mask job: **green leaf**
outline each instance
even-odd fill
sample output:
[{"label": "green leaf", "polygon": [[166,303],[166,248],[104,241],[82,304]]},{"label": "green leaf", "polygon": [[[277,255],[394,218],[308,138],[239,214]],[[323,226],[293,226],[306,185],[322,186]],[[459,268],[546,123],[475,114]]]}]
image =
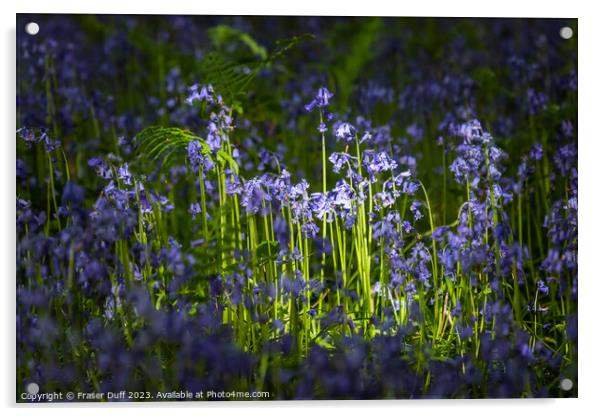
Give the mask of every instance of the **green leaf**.
[{"label": "green leaf", "polygon": [[265,60],[268,56],[266,49],[260,45],[248,34],[242,31],[226,25],[218,25],[208,30],[208,33],[216,49],[222,50],[229,46],[232,43],[239,42],[247,47],[252,54],[263,60]]},{"label": "green leaf", "polygon": [[255,257],[259,265],[263,265],[275,260],[277,256],[278,250],[278,242],[274,241],[268,241],[266,240],[257,245],[255,252]]},{"label": "green leaf", "polygon": [[222,150],[217,151],[218,161],[222,162],[227,162],[231,169],[234,170],[237,176],[239,172],[239,168],[236,162],[229,154]]}]

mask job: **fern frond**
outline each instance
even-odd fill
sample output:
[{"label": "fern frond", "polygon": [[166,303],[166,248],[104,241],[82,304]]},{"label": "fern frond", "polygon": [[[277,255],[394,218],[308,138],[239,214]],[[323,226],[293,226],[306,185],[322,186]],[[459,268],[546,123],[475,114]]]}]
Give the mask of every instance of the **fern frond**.
[{"label": "fern frond", "polygon": [[[306,34],[287,39],[281,40],[276,42],[277,48],[269,54],[253,40],[242,32],[237,34],[239,40],[244,42],[254,53],[255,58],[249,59],[236,59],[228,57],[225,53],[217,51],[212,52],[206,55],[203,61],[204,77],[204,83],[208,83],[213,85],[215,89],[229,99],[230,103],[233,107],[237,107],[238,101],[245,96],[249,85],[255,78],[259,71],[270,66],[273,62],[281,58],[291,49],[299,43],[305,40],[313,38],[313,35]],[[234,36],[230,32],[229,36]],[[220,30],[225,31],[222,27]]]},{"label": "fern frond", "polygon": [[183,154],[182,150],[193,140],[198,140],[202,147],[204,153],[209,154],[210,150],[205,140],[188,130],[175,127],[171,127],[152,126],[144,129],[136,136],[135,141],[139,151],[138,153],[141,158],[151,161],[156,162],[161,160],[164,166],[174,157],[179,153]]},{"label": "fern frond", "polygon": [[[139,133],[136,137],[135,143],[138,147],[140,158],[153,162],[160,162],[162,166],[170,166],[173,159],[179,155],[184,156],[186,148],[191,141],[195,140],[200,143],[204,155],[213,156],[209,146],[204,139],[185,129],[174,127],[151,126],[146,128]],[[227,165],[231,169],[237,174],[239,173],[239,167],[235,160],[225,151],[219,150],[216,155],[218,162],[223,166]]]}]

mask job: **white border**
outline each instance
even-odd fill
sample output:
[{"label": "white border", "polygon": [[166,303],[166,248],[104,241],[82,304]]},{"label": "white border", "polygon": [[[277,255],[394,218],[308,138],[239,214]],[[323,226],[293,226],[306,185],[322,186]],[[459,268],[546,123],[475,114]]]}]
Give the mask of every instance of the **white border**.
[{"label": "white border", "polygon": [[599,42],[602,38],[601,15],[591,1],[557,1],[527,2],[523,0],[505,0],[501,2],[471,1],[466,0],[402,2],[375,0],[354,4],[344,1],[303,0],[294,2],[253,0],[208,2],[172,0],[152,3],[117,0],[88,1],[46,0],[18,2],[4,2],[0,5],[2,26],[2,33],[0,123],[2,133],[0,163],[2,198],[0,203],[3,235],[0,262],[3,268],[2,339],[0,390],[2,406],[8,408],[7,414],[32,412],[31,406],[15,406],[14,361],[15,343],[14,235],[15,155],[14,134],[15,126],[15,13],[72,13],[195,14],[335,15],[517,17],[577,17],[579,42],[579,232],[579,267],[580,271],[579,296],[579,399],[561,400],[393,401],[365,402],[187,403],[176,403],[81,405],[61,405],[37,407],[42,414],[103,414],[109,408],[123,414],[125,410],[163,415],[172,408],[179,413],[242,414],[246,416],[284,413],[294,415],[321,412],[364,414],[373,407],[384,414],[418,413],[422,414],[467,415],[472,414],[505,415],[509,413],[558,414],[589,414],[599,396],[601,354],[599,350],[602,345],[600,334],[602,313],[597,306],[601,304],[602,275],[596,260],[600,259],[602,199],[599,185],[602,174],[597,168],[601,163],[602,151],[601,106],[602,92],[600,86],[601,58]]},{"label": "white border", "polygon": [[362,15],[373,16],[422,16],[485,17],[489,16],[506,17],[578,17],[578,13],[585,9],[574,2],[566,2],[555,0],[546,1],[545,7],[535,2],[527,2],[519,0],[507,0],[503,2],[491,2],[485,6],[483,2],[474,0],[446,1],[442,0],[438,1],[427,0],[418,2],[375,0],[367,2],[307,0],[292,2],[262,0],[244,1],[226,1],[212,2],[188,0],[176,0],[165,2],[147,2],[110,0],[101,2],[56,0],[52,1],[36,0],[22,1],[17,8],[19,12],[52,13],[109,13],[132,14],[220,14],[243,15],[323,15],[346,16]]}]

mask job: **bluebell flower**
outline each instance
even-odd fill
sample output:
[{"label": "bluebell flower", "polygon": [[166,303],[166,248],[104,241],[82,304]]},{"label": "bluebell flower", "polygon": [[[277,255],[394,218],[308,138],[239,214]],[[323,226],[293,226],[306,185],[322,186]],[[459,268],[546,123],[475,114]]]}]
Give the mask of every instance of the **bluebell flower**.
[{"label": "bluebell flower", "polygon": [[351,210],[355,196],[354,198],[355,193],[348,183],[342,180],[340,180],[332,191],[331,195],[332,203],[338,208],[342,210]]},{"label": "bluebell flower", "polygon": [[198,202],[196,203],[192,203],[188,211],[192,215],[193,219],[196,219],[196,216],[202,213],[202,211],[199,203]]},{"label": "bluebell flower", "polygon": [[214,164],[210,157],[204,154],[202,145],[201,145],[200,141],[195,139],[189,142],[187,146],[187,158],[192,170],[196,172],[200,169],[204,171],[208,171],[214,169]]},{"label": "bluebell flower", "polygon": [[529,112],[532,116],[538,114],[541,110],[547,108],[548,98],[543,92],[538,92],[531,88],[527,89],[527,100],[529,104]]},{"label": "bluebell flower", "polygon": [[273,327],[278,331],[281,332],[284,330],[284,326],[283,322],[279,319],[274,319],[272,322]]},{"label": "bluebell flower", "polygon": [[28,147],[30,147],[36,143],[43,143],[47,152],[51,152],[60,146],[60,141],[51,139],[48,135],[47,132],[39,129],[32,129],[24,127],[17,130],[17,134],[22,138]]},{"label": "bluebell flower", "polygon": [[578,206],[577,197],[570,197],[567,203],[567,207],[571,209],[576,210],[578,209]]},{"label": "bluebell flower", "polygon": [[117,177],[123,181],[126,185],[132,185],[132,176],[130,172],[129,171],[128,164],[126,163],[124,164],[118,168]]},{"label": "bluebell flower", "polygon": [[534,144],[529,153],[529,157],[533,160],[541,160],[543,156],[543,148],[542,144],[538,143]]},{"label": "bluebell flower", "polygon": [[409,234],[415,231],[412,225],[409,221],[404,220],[403,222],[402,220],[402,229],[404,233]]},{"label": "bluebell flower", "polygon": [[62,205],[70,205],[79,206],[83,203],[85,196],[85,189],[73,181],[68,181],[63,189],[62,200]]},{"label": "bluebell flower", "polygon": [[261,210],[265,202],[271,201],[271,197],[264,188],[264,181],[259,178],[252,178],[245,183],[243,187],[242,197],[240,202],[241,206],[245,207],[247,214],[255,214]]},{"label": "bluebell flower", "polygon": [[417,182],[409,181],[404,181],[402,187],[402,192],[409,195],[413,195],[419,188],[420,186]]},{"label": "bluebell flower", "polygon": [[26,144],[29,147],[38,142],[39,142],[39,136],[37,136],[35,131],[31,129],[25,128],[21,128],[17,130],[17,133]]},{"label": "bluebell flower", "polygon": [[339,124],[335,128],[335,136],[337,140],[342,140],[348,144],[353,143],[356,137],[357,131],[355,127],[349,123],[344,122]]},{"label": "bluebell flower", "polygon": [[374,195],[375,207],[378,210],[389,207],[395,203],[395,199],[394,195],[390,192],[382,191],[384,192],[379,192]]},{"label": "bluebell flower", "polygon": [[301,179],[301,181],[297,184],[291,186],[290,189],[290,198],[293,200],[301,199],[303,200],[307,200],[308,196],[307,192],[309,188],[309,184],[305,179]]},{"label": "bluebell flower", "polygon": [[424,130],[421,128],[415,123],[413,123],[406,128],[406,132],[414,139],[417,141],[421,140],[423,138]]},{"label": "bluebell flower", "polygon": [[343,166],[348,164],[352,162],[355,158],[347,153],[343,152],[333,152],[329,157],[329,161],[333,163],[333,171],[338,174],[343,167]]},{"label": "bluebell flower", "polygon": [[474,119],[464,123],[460,124],[454,129],[454,133],[458,136],[462,137],[465,144],[481,143],[483,140],[483,130],[481,125],[479,121]]},{"label": "bluebell flower", "polygon": [[306,111],[310,112],[315,108],[324,108],[328,106],[330,100],[333,96],[333,94],[329,92],[327,88],[323,87],[320,87],[313,100],[305,106]]},{"label": "bluebell flower", "polygon": [[569,120],[563,120],[561,125],[562,127],[562,132],[567,138],[571,138],[573,135],[573,125],[571,121]]},{"label": "bluebell flower", "polygon": [[98,176],[104,179],[112,179],[112,172],[105,160],[101,158],[96,157],[88,160],[88,165],[91,167],[96,169]]},{"label": "bluebell flower", "polygon": [[369,80],[367,85],[361,87],[359,92],[360,96],[360,100],[361,106],[367,110],[372,109],[376,104],[380,102],[384,103],[388,103],[392,102],[393,98],[393,89],[385,85],[378,84],[372,80]]},{"label": "bluebell flower", "polygon": [[207,134],[207,143],[210,149],[214,152],[216,152],[221,149],[222,136],[217,125],[213,120],[208,123]]},{"label": "bluebell flower", "polygon": [[26,162],[22,159],[18,157],[17,156],[16,163],[16,176],[18,181],[24,181],[28,179],[30,170],[29,167]]},{"label": "bluebell flower", "polygon": [[243,186],[241,182],[240,177],[234,173],[233,173],[227,178],[226,183],[226,194],[231,196],[234,195],[239,195],[241,194],[243,190]]},{"label": "bluebell flower", "polygon": [[319,227],[312,222],[307,222],[302,225],[301,228],[302,233],[303,237],[311,239],[315,238],[318,234],[320,230]]},{"label": "bluebell flower", "polygon": [[258,154],[260,161],[258,165],[257,164],[257,169],[261,171],[266,170],[266,168],[274,169],[275,170],[284,165],[282,158],[278,153],[270,151],[264,148],[259,150]]},{"label": "bluebell flower", "polygon": [[198,101],[203,102],[203,101],[211,105],[214,101],[214,92],[213,88],[211,84],[205,85],[193,84],[189,89],[189,94],[186,100],[187,104],[191,105]]},{"label": "bluebell flower", "polygon": [[372,133],[368,131],[366,131],[362,136],[359,141],[360,144],[366,143],[368,144],[372,144],[374,143]]},{"label": "bluebell flower", "polygon": [[410,211],[412,212],[414,216],[414,220],[416,220],[416,221],[423,217],[423,215],[420,211],[420,207],[422,206],[422,203],[418,201],[413,201],[410,207]]},{"label": "bluebell flower", "polygon": [[373,237],[376,239],[384,238],[389,241],[397,243],[400,242],[400,237],[397,231],[397,225],[400,224],[400,215],[398,211],[391,211],[381,220],[377,221],[376,220],[372,226],[373,230]]},{"label": "bluebell flower", "polygon": [[541,279],[537,281],[537,289],[541,294],[546,295],[549,293],[549,288]]},{"label": "bluebell flower", "polygon": [[376,281],[372,286],[371,291],[372,294],[377,294],[382,295],[382,293],[381,293],[383,289],[382,285],[380,281]]},{"label": "bluebell flower", "polygon": [[573,167],[576,166],[577,154],[577,149],[576,142],[572,142],[560,147],[555,153],[553,158],[562,176],[568,176],[568,175]]},{"label": "bluebell flower", "polygon": [[415,284],[412,280],[405,285],[404,291],[406,295],[409,302],[412,302],[413,300],[414,295],[417,293],[417,289]]},{"label": "bluebell flower", "polygon": [[317,218],[321,220],[325,220],[328,222],[332,222],[334,219],[334,213],[335,213],[331,198],[329,198],[327,194],[321,193],[312,193],[310,200],[310,207],[313,212]]},{"label": "bluebell flower", "polygon": [[376,175],[382,172],[393,172],[397,167],[397,163],[392,159],[389,156],[386,152],[379,152],[365,151],[363,158],[363,163],[366,167],[372,182],[376,181]]},{"label": "bluebell flower", "polygon": [[323,238],[318,236],[314,239],[314,243],[316,248],[316,254],[319,258],[322,254],[326,254],[324,255],[329,256],[333,253],[333,248],[331,240],[327,237]]}]

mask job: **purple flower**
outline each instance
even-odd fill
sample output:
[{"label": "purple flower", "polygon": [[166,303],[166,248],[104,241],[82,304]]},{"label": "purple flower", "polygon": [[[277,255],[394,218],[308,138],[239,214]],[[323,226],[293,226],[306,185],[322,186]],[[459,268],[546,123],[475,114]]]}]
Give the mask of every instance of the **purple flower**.
[{"label": "purple flower", "polygon": [[119,167],[118,170],[117,174],[118,178],[122,180],[126,185],[131,185],[132,183],[132,176],[130,172],[129,171],[128,165],[126,162],[125,164]]},{"label": "purple flower", "polygon": [[576,142],[572,142],[559,148],[556,152],[554,156],[554,160],[560,172],[563,176],[567,176],[573,167],[577,165],[577,149]]},{"label": "purple flower", "polygon": [[232,173],[228,179],[226,181],[226,194],[231,196],[232,195],[238,195],[243,191],[243,187],[240,180],[239,176],[233,173]]},{"label": "purple flower", "polygon": [[546,108],[548,101],[548,97],[542,92],[538,92],[530,88],[527,91],[527,98],[529,105],[529,113],[532,115],[536,115],[541,110]]},{"label": "purple flower", "polygon": [[379,210],[383,208],[387,208],[395,203],[395,199],[392,193],[383,191],[384,192],[379,192],[374,196],[376,209]]},{"label": "purple flower", "polygon": [[290,236],[290,232],[288,222],[280,216],[277,216],[274,220],[273,227],[275,236],[279,243],[281,247],[286,247],[289,242]]},{"label": "purple flower", "polygon": [[402,193],[413,195],[419,188],[419,184],[416,182],[408,181],[404,181],[402,187]]},{"label": "purple flower", "polygon": [[343,165],[347,164],[354,159],[352,156],[347,153],[343,152],[333,152],[329,157],[329,161],[333,163],[333,170],[335,173],[339,173],[343,166]]},{"label": "purple flower", "polygon": [[568,138],[571,138],[573,134],[573,124],[568,120],[563,120],[562,123],[562,131],[564,135]]},{"label": "purple flower", "polygon": [[404,289],[405,292],[407,296],[409,302],[412,302],[413,300],[413,294],[414,296],[417,292],[417,289],[415,283],[412,281],[411,281],[407,283]]},{"label": "purple flower", "polygon": [[415,123],[407,127],[406,132],[413,138],[417,141],[421,140],[423,138],[424,130],[421,128]]},{"label": "purple flower", "polygon": [[25,181],[28,177],[30,170],[27,164],[23,159],[17,157],[16,162],[16,176],[18,180]]},{"label": "purple flower", "polygon": [[62,203],[64,206],[72,204],[78,206],[84,201],[85,195],[85,189],[72,181],[68,181],[65,186],[63,190],[62,199]]},{"label": "purple flower", "polygon": [[482,142],[483,132],[482,126],[478,120],[474,119],[470,121],[459,125],[454,128],[454,132],[457,136],[462,137],[465,144],[471,144],[474,142]]},{"label": "purple flower", "polygon": [[533,160],[541,160],[543,156],[543,148],[542,144],[538,143],[536,143],[531,149],[529,153],[529,157]]},{"label": "purple flower", "polygon": [[299,183],[291,186],[290,189],[290,198],[294,200],[298,199],[299,198],[306,199],[307,197],[307,191],[309,188],[309,183],[304,179],[302,179]]},{"label": "purple flower", "polygon": [[356,136],[357,132],[356,128],[349,123],[343,122],[338,125],[335,130],[335,137],[339,140],[344,140],[348,144],[352,143]]},{"label": "purple flower", "polygon": [[25,128],[21,128],[16,131],[26,144],[27,144],[28,147],[32,147],[31,146],[39,141],[39,137],[37,137],[35,131],[31,129]]},{"label": "purple flower", "polygon": [[454,174],[455,178],[458,183],[464,183],[467,177],[470,172],[470,168],[467,162],[461,157],[457,157],[450,166],[450,171]]},{"label": "purple flower", "polygon": [[542,293],[543,295],[547,295],[549,292],[549,288],[542,280],[538,280],[537,283],[537,288],[538,292]]},{"label": "purple flower", "polygon": [[366,167],[370,176],[371,181],[373,182],[376,180],[375,175],[379,174],[379,173],[388,171],[393,172],[397,167],[397,162],[390,158],[388,154],[384,152],[375,153],[371,151],[366,151],[364,154],[364,158],[363,163]]},{"label": "purple flower", "polygon": [[395,211],[391,211],[381,220],[374,223],[372,227],[373,229],[373,236],[375,239],[384,238],[389,241],[394,242],[399,242],[399,235],[397,231],[397,226],[400,222],[400,216],[399,212]]},{"label": "purple flower", "polygon": [[414,228],[410,222],[406,220],[405,219],[402,223],[402,229],[404,233],[409,234],[413,232],[414,230]]},{"label": "purple flower", "polygon": [[196,219],[196,216],[202,213],[201,208],[199,203],[193,203],[190,205],[189,212],[192,215],[193,219]]},{"label": "purple flower", "polygon": [[334,95],[328,91],[325,87],[320,87],[316,95],[312,101],[305,106],[306,111],[310,112],[316,107],[320,108],[324,108],[328,106],[330,100]]},{"label": "purple flower", "polygon": [[222,136],[217,125],[214,121],[210,121],[208,125],[207,132],[207,143],[210,149],[214,152],[216,152],[221,149]]},{"label": "purple flower", "polygon": [[333,190],[331,195],[332,203],[340,209],[347,210],[351,210],[354,199],[354,192],[352,188],[345,181],[341,180],[337,184]]},{"label": "purple flower", "polygon": [[334,207],[330,198],[326,194],[322,193],[312,193],[310,200],[310,207],[311,209],[318,219],[323,220],[325,219],[328,223],[333,221]]},{"label": "purple flower", "polygon": [[210,157],[203,153],[203,148],[199,140],[193,139],[195,140],[190,141],[187,147],[187,157],[191,167],[194,172],[197,172],[200,168],[204,171],[208,171],[213,169],[214,164]]},{"label": "purple flower", "polygon": [[95,168],[96,172],[97,172],[98,176],[104,179],[112,179],[112,172],[105,160],[97,157],[89,159],[88,164],[91,167]]},{"label": "purple flower", "polygon": [[263,171],[267,168],[277,169],[278,166],[283,164],[279,156],[279,155],[264,148],[259,150],[258,154],[260,161],[257,167],[258,170]]},{"label": "purple flower", "polygon": [[214,101],[214,92],[213,88],[211,84],[205,85],[193,84],[189,89],[189,94],[186,100],[186,104],[192,105],[198,101],[204,101],[211,105]]},{"label": "purple flower", "polygon": [[47,152],[51,152],[60,146],[60,142],[57,140],[52,140],[45,131],[36,130],[23,127],[17,130],[17,132],[21,138],[25,141],[26,145],[29,147],[36,143],[43,143],[45,147]]},{"label": "purple flower", "polygon": [[259,178],[252,178],[244,184],[242,196],[240,204],[245,208],[247,214],[255,214],[261,210],[265,202],[271,201],[271,197],[264,188],[264,181]]}]

